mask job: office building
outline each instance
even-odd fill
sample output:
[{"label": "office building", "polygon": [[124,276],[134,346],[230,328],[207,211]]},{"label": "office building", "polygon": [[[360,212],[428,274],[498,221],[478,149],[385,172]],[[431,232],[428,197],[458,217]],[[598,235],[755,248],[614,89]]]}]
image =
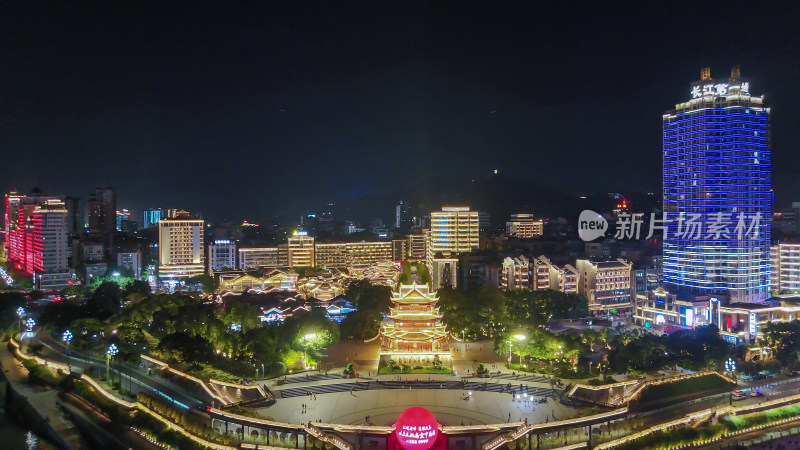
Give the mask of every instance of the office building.
[{"label": "office building", "polygon": [[182,216],[170,219],[161,219],[158,223],[159,249],[159,277],[164,278],[184,278],[205,274],[204,224],[204,220],[187,218]]},{"label": "office building", "polygon": [[663,243],[663,265],[665,284],[669,291],[679,295],[720,295],[735,303],[751,303],[764,301],[769,295],[769,249],[771,238],[772,201],[771,182],[770,109],[764,105],[763,97],[751,96],[749,83],[741,77],[738,67],[734,67],[728,79],[712,79],[708,68],[702,70],[700,80],[691,84],[688,100],[663,115],[663,198],[665,226],[666,230]]},{"label": "office building", "polygon": [[229,239],[216,239],[209,242],[208,247],[208,252],[207,257],[209,273],[226,268],[231,269],[236,269],[238,259],[236,242]]},{"label": "office building", "polygon": [[576,266],[579,276],[579,293],[587,296],[590,311],[596,314],[629,315],[632,311],[631,271],[633,267],[627,261],[620,259],[614,261],[596,262],[578,259]]},{"label": "office building", "polygon": [[774,294],[800,294],[800,239],[795,241],[783,242],[771,247],[770,255],[771,263],[771,289]]},{"label": "office building", "polygon": [[543,235],[543,220],[535,220],[533,214],[513,214],[508,222],[506,222],[506,235],[526,239]]},{"label": "office building", "polygon": [[144,211],[143,215],[142,228],[149,228],[157,226],[158,221],[166,217],[166,212],[162,209],[150,209]]}]

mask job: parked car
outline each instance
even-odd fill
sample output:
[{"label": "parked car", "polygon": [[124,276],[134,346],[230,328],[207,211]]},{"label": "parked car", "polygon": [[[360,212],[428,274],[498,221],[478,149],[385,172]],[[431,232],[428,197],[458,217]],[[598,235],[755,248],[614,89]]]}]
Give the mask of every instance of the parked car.
[{"label": "parked car", "polygon": [[744,399],[748,396],[742,391],[734,391],[733,390],[732,395],[733,400],[737,400]]}]

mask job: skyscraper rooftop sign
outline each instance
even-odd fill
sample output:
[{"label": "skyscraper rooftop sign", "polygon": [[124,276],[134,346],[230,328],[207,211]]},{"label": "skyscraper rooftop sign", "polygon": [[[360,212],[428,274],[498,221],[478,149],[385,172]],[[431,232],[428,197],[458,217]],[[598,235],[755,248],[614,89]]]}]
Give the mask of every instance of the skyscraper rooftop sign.
[{"label": "skyscraper rooftop sign", "polygon": [[743,82],[738,84],[720,83],[710,82],[706,84],[697,84],[692,86],[690,93],[693,99],[708,96],[725,96],[729,94],[731,90],[735,90],[744,95],[749,95],[749,82]]}]

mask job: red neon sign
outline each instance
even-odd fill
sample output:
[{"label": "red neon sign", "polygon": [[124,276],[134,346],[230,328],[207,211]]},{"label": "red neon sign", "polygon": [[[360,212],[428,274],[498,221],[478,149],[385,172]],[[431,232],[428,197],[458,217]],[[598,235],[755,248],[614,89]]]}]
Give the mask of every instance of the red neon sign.
[{"label": "red neon sign", "polygon": [[395,434],[398,441],[404,449],[411,450],[426,450],[431,448],[435,443],[439,433],[438,424],[433,414],[428,410],[422,407],[411,407],[402,412],[395,425]]}]

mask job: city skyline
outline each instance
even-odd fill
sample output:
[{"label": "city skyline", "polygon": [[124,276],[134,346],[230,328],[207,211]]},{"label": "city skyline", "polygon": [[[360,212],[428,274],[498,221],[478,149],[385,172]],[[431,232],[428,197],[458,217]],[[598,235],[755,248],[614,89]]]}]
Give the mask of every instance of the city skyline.
[{"label": "city skyline", "polygon": [[[5,16],[21,19],[6,27],[16,39],[3,50],[8,59],[18,61],[2,88],[7,105],[1,137],[16,161],[0,170],[3,191],[27,192],[35,185],[50,193],[85,197],[95,186],[114,185],[123,208],[178,207],[217,219],[293,214],[292,204],[307,210],[372,193],[390,193],[438,176],[478,176],[496,169],[512,178],[540,183],[572,194],[621,191],[659,192],[661,163],[659,115],[682,96],[700,68],[710,66],[715,77],[738,63],[773,109],[775,206],[786,206],[800,196],[792,176],[799,164],[791,150],[800,139],[796,129],[798,94],[794,76],[799,70],[796,48],[780,45],[798,35],[793,23],[795,4],[762,9],[694,5],[688,13],[682,5],[665,5],[657,21],[644,9],[544,5],[538,10],[465,7],[455,11],[443,7],[358,9],[276,10],[263,5],[235,6],[222,11],[205,4],[188,17],[172,6],[146,5],[135,11],[82,7],[73,10],[4,4]],[[744,10],[750,23],[762,23],[767,33],[721,33]],[[621,31],[607,25],[619,20],[649,25]],[[680,26],[682,36],[668,34]]]}]

